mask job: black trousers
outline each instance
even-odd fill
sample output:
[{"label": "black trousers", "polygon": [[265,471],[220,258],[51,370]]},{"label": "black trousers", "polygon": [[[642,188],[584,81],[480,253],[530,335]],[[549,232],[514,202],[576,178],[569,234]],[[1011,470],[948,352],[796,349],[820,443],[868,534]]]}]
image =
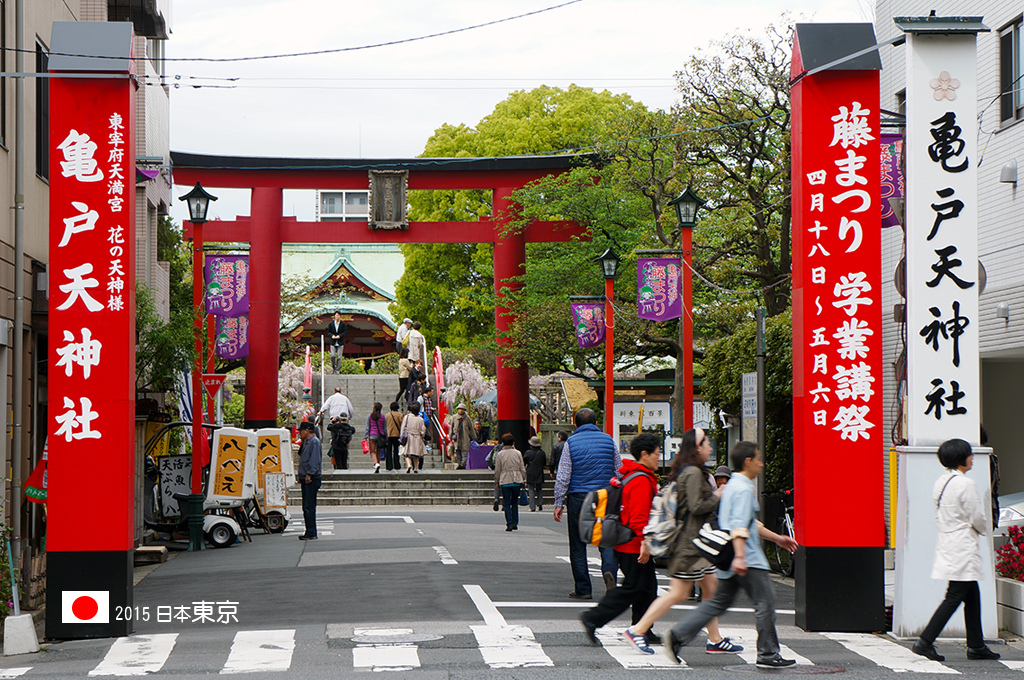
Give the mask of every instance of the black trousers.
[{"label": "black trousers", "polygon": [[399,378],[399,389],[395,399],[396,402],[400,402],[403,396],[405,396],[408,390],[409,377],[404,378]]},{"label": "black trousers", "polygon": [[305,529],[304,535],[308,537],[313,537],[317,536],[316,516],[316,504],[317,492],[321,485],[321,477],[312,475],[310,483],[305,483],[305,476],[301,476],[299,480],[301,488],[303,514]]},{"label": "black trousers", "polygon": [[968,647],[977,649],[985,646],[982,632],[980,594],[980,590],[977,581],[950,581],[947,590],[945,597],[936,610],[920,637],[929,644],[933,644],[949,620],[962,602],[964,606],[964,618],[966,630],[966,639]]},{"label": "black trousers", "polygon": [[584,613],[581,617],[598,627],[602,627],[624,612],[627,608],[632,607],[632,624],[640,621],[650,605],[657,598],[657,582],[654,562],[650,558],[644,565],[638,562],[639,554],[615,551],[619,568],[624,576],[622,584],[608,591],[596,607]]},{"label": "black trousers", "polygon": [[386,470],[400,470],[402,467],[402,463],[399,458],[398,451],[400,445],[399,441],[399,437],[388,437],[385,444],[385,464]]}]

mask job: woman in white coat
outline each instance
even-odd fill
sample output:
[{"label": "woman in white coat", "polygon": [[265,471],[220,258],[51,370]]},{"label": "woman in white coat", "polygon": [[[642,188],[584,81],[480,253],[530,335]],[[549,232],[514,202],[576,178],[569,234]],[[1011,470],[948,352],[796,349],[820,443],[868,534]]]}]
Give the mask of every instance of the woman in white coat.
[{"label": "woman in white coat", "polygon": [[934,642],[959,605],[963,602],[968,659],[999,659],[999,655],[986,646],[982,635],[980,591],[978,581],[983,578],[981,553],[978,538],[987,531],[981,503],[975,483],[964,474],[973,466],[973,454],[969,443],[961,439],[951,439],[941,444],[938,450],[939,461],[948,469],[937,481],[933,490],[933,501],[936,507],[938,534],[931,578],[949,581],[946,595],[912,649],[915,653],[936,661],[945,660],[934,647]]}]

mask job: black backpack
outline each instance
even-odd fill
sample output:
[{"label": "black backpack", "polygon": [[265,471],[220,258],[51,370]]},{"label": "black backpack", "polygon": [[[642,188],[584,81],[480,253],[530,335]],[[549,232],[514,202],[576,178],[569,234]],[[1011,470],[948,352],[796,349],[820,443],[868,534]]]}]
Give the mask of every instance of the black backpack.
[{"label": "black backpack", "polygon": [[627,543],[637,536],[630,528],[622,525],[620,518],[623,488],[634,478],[646,475],[641,470],[625,477],[620,484],[613,484],[604,488],[588,492],[583,502],[579,519],[579,531],[582,539],[591,545],[606,548],[613,547]]}]

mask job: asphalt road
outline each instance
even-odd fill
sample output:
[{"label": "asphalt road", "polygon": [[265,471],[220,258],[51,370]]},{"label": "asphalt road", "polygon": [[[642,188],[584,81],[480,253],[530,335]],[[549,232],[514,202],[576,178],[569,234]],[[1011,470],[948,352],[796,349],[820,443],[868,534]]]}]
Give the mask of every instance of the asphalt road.
[{"label": "asphalt road", "polygon": [[[522,512],[519,532],[505,533],[503,515],[485,507],[389,507],[320,510],[318,541],[299,541],[301,516],[281,535],[254,534],[252,542],[199,553],[179,553],[164,564],[138,572],[135,599],[140,620],[130,638],[47,643],[41,653],[0,659],[0,677],[72,677],[153,674],[169,678],[193,678],[211,674],[256,673],[316,679],[376,670],[443,678],[621,677],[623,673],[662,677],[672,667],[662,654],[642,655],[620,639],[628,614],[603,629],[601,647],[589,646],[576,617],[586,604],[567,598],[572,586],[564,524],[555,523],[550,513]],[[753,667],[755,634],[750,604],[742,595],[722,622],[723,632],[747,647],[743,655],[708,655],[703,650],[703,636],[683,652],[686,673],[692,678],[843,672],[845,677],[924,676],[959,673],[971,677],[1024,678],[1024,651],[1009,643],[995,646],[1007,662],[967,662],[963,644],[939,643],[948,660],[940,665],[910,654],[909,645],[881,635],[830,636],[804,632],[794,627],[792,583],[776,581],[779,636],[786,655],[801,661],[791,669],[764,670]],[[660,633],[686,612],[676,610],[655,627]],[[598,575],[593,581],[596,598],[605,592]]]}]

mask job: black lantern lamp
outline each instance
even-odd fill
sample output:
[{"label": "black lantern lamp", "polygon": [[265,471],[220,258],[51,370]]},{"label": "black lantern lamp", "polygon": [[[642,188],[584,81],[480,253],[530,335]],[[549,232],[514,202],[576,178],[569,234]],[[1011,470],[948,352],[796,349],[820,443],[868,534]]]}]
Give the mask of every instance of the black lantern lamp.
[{"label": "black lantern lamp", "polygon": [[605,279],[612,279],[616,278],[617,270],[620,260],[612,248],[609,248],[596,259],[600,261],[603,273]]},{"label": "black lantern lamp", "polygon": [[696,215],[698,209],[704,206],[706,202],[695,194],[689,186],[677,197],[668,203],[675,208],[680,227],[695,227],[697,222]]},{"label": "black lantern lamp", "polygon": [[190,217],[190,221],[194,224],[201,224],[207,222],[207,214],[210,201],[216,201],[218,198],[210,194],[197,182],[195,186],[190,192],[185,195],[180,197],[179,200],[187,201]]}]

